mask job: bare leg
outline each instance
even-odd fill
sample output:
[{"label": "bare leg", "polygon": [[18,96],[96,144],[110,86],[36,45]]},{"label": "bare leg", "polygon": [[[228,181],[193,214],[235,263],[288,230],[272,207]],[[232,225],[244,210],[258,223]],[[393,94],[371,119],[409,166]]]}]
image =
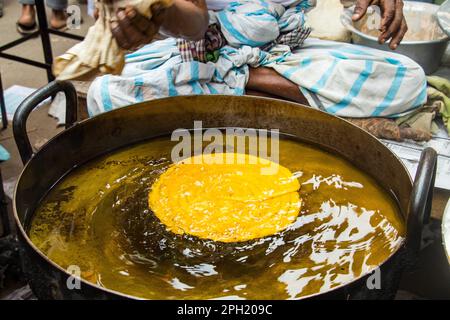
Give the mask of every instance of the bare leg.
[{"label": "bare leg", "polygon": [[21,15],[18,21],[21,25],[28,26],[33,26],[35,23],[36,22],[35,17],[35,10],[34,5],[23,4],[22,7]]},{"label": "bare leg", "polygon": [[246,89],[245,95],[251,96],[255,96],[262,97],[272,98],[289,101],[295,102],[297,102],[290,99],[268,93],[259,91],[252,90]]},{"label": "bare leg", "polygon": [[65,10],[58,10],[52,9],[52,14],[50,20],[50,26],[55,29],[60,29],[66,27],[67,23],[67,12],[66,14]]},{"label": "bare leg", "polygon": [[[22,9],[21,16],[17,22],[23,26],[28,27],[34,26],[36,22],[35,11],[35,6],[32,4],[23,4]],[[52,13],[50,19],[50,26],[55,29],[60,29],[65,27],[67,22],[67,14],[64,9],[52,9]]]},{"label": "bare leg", "polygon": [[4,16],[3,15],[4,0],[0,0],[0,17]]},{"label": "bare leg", "polygon": [[309,105],[308,102],[301,92],[298,86],[294,83],[278,74],[276,71],[270,68],[258,67],[260,68],[250,68],[250,73],[248,82],[246,88],[247,92],[256,95],[260,95],[271,96],[288,100],[307,105]]}]

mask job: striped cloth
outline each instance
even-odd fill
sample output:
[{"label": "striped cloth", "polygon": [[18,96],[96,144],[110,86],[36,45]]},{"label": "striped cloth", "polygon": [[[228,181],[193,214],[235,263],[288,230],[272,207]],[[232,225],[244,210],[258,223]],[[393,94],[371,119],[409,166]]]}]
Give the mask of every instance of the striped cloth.
[{"label": "striped cloth", "polygon": [[310,105],[332,114],[347,117],[369,117],[388,116],[397,117],[407,113],[426,102],[426,78],[422,68],[408,57],[388,51],[381,51],[357,45],[314,39],[307,39],[302,48],[296,50],[284,60],[271,65],[281,75],[299,85],[300,89],[307,99]]},{"label": "striped cloth", "polygon": [[209,26],[205,34],[205,38],[198,41],[190,41],[183,39],[177,39],[177,46],[180,52],[181,57],[183,62],[193,61],[197,61],[205,63],[209,61],[216,62],[218,59],[219,53],[219,49],[226,45],[226,40],[221,32],[218,24],[214,23]]},{"label": "striped cloth", "polygon": [[[224,10],[210,13],[211,23],[216,23],[227,43],[218,50],[219,55],[214,62],[180,52],[177,39],[171,38],[154,42],[126,56],[126,64],[121,76],[101,76],[93,82],[88,93],[88,111],[92,116],[112,109],[147,100],[170,96],[194,94],[244,94],[250,67],[271,67],[283,76],[297,84],[311,106],[345,117],[399,116],[410,112],[426,101],[426,80],[423,70],[409,58],[397,54],[349,44],[306,38],[310,31],[305,20],[305,13],[315,3],[310,0],[304,0],[287,9],[280,5],[263,0],[248,1],[234,1]],[[200,55],[205,56],[202,50]]]},{"label": "striped cloth", "polygon": [[[244,94],[245,85],[248,79],[248,68],[246,64],[242,64],[238,61],[231,59],[227,54],[235,50],[232,58],[243,57],[246,53],[227,47],[221,48],[219,59],[216,63],[203,63],[196,61],[183,62],[175,38],[168,38],[153,43],[142,48],[126,57],[126,64],[121,76],[106,75],[96,78],[89,88],[87,97],[88,111],[91,116],[123,106],[148,100],[170,96],[194,94],[221,94],[239,95]],[[254,55],[247,51],[247,55]]]},{"label": "striped cloth", "polygon": [[261,49],[265,51],[270,51],[270,49],[277,45],[287,45],[292,50],[302,45],[304,41],[308,38],[312,30],[310,27],[302,27],[297,29],[280,34],[276,40],[268,44],[264,45]]}]

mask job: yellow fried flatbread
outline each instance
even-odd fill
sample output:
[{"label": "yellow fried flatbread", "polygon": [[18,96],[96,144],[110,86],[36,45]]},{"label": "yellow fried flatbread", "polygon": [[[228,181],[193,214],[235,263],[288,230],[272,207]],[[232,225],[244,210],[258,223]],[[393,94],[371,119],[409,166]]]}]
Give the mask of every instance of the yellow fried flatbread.
[{"label": "yellow fried flatbread", "polygon": [[[285,229],[297,218],[301,206],[301,202],[298,191],[300,187],[298,180],[287,168],[273,162],[250,155],[238,154],[230,154],[223,153],[212,155],[199,155],[174,164],[155,181],[149,196],[149,206],[154,213],[169,230],[177,234],[182,234],[186,233],[201,238],[224,242],[236,242],[245,241],[274,234]],[[269,165],[272,169],[269,174],[261,174]]]}]

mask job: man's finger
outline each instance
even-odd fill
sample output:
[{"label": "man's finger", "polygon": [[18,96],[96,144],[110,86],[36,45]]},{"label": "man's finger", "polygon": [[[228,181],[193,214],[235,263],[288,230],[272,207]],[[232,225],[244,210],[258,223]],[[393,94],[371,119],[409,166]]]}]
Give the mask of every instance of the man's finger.
[{"label": "man's finger", "polygon": [[134,26],[131,22],[132,17],[133,18],[135,17],[136,13],[130,12],[124,11],[126,10],[120,10],[117,15],[118,19],[118,23],[122,31],[122,32],[127,39],[132,48],[133,48],[139,45],[144,39],[144,35],[137,29]]},{"label": "man's finger", "polygon": [[393,19],[394,19],[396,11],[395,10],[395,0],[387,0],[383,2],[383,6],[381,7],[382,13],[380,25],[380,30],[382,33],[386,31],[390,24]]},{"label": "man's finger", "polygon": [[[134,27],[140,31],[145,37],[147,42],[151,41],[155,35],[158,31],[159,27],[162,23],[164,18],[165,10],[164,8],[153,11],[153,15],[150,19],[141,14],[133,9],[133,14],[127,14],[130,20]],[[131,11],[127,8],[124,10],[131,13]],[[152,8],[156,6],[154,5]]]},{"label": "man's finger", "polygon": [[402,23],[403,18],[404,20],[403,11],[403,3],[400,1],[398,6],[396,6],[396,10],[394,12],[394,16],[392,20],[385,31],[381,33],[380,37],[379,38],[380,43],[384,43],[385,42],[398,33]]},{"label": "man's finger", "polygon": [[394,35],[389,45],[391,49],[395,50],[398,46],[402,40],[408,29],[407,24],[405,18],[403,18],[400,29],[396,35]]},{"label": "man's finger", "polygon": [[122,48],[127,50],[131,48],[131,44],[127,41],[127,39],[122,31],[121,27],[119,26],[118,22],[114,21],[112,22],[111,23],[111,31],[119,46]]},{"label": "man's finger", "polygon": [[357,0],[356,5],[355,3],[355,8],[353,13],[352,18],[353,21],[357,21],[362,18],[365,14],[371,2],[370,0]]},{"label": "man's finger", "polygon": [[148,30],[153,28],[151,21],[144,16],[138,13],[131,18],[130,19],[130,20],[134,27],[140,31],[144,34],[147,34]]}]

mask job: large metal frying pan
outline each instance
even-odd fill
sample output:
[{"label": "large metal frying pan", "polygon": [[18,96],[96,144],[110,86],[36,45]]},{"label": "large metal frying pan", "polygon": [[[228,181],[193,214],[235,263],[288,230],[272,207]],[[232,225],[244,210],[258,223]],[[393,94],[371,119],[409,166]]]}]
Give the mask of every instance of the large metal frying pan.
[{"label": "large metal frying pan", "polygon": [[[182,96],[150,101],[119,109],[76,123],[76,92],[69,82],[52,82],[27,98],[16,112],[13,123],[15,139],[25,166],[19,178],[14,195],[14,215],[21,244],[25,270],[29,278],[32,289],[39,298],[85,298],[92,299],[121,298],[133,298],[81,280],[81,289],[71,289],[65,284],[70,274],[46,257],[29,239],[27,231],[35,209],[48,190],[72,169],[96,157],[134,143],[170,133],[177,128],[192,128],[195,120],[203,120],[203,127],[235,127],[269,129],[278,128],[281,132],[295,136],[302,140],[319,146],[342,156],[373,177],[390,193],[397,199],[399,207],[407,225],[407,239],[399,249],[381,265],[382,283],[381,290],[368,290],[366,284],[367,273],[349,284],[315,296],[330,298],[391,298],[395,295],[402,270],[413,261],[420,247],[422,226],[429,216],[436,164],[436,152],[431,149],[426,149],[422,155],[418,171],[414,183],[401,162],[392,152],[373,136],[343,119],[297,104],[274,99],[239,96],[212,95],[208,96]],[[26,121],[31,111],[43,100],[61,91],[65,92],[67,107],[67,129],[49,141],[38,152],[33,152],[26,131]]]}]

